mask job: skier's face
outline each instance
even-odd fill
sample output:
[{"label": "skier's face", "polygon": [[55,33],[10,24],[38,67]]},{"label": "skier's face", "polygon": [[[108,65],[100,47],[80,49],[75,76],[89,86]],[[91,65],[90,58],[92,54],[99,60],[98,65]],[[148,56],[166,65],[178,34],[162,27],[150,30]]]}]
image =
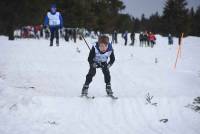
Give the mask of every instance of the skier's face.
[{"label": "skier's face", "polygon": [[51,10],[52,13],[55,13],[56,12],[56,8],[54,7],[52,7]]},{"label": "skier's face", "polygon": [[99,48],[101,52],[105,52],[107,50],[108,46],[107,44],[101,43],[100,42]]}]

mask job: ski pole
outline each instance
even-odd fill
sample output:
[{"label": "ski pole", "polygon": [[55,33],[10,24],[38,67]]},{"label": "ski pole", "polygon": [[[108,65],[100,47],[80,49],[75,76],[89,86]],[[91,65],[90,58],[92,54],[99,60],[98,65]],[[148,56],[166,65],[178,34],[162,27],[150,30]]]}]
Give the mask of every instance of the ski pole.
[{"label": "ski pole", "polygon": [[84,40],[89,50],[91,50],[87,42],[81,33],[81,36]]}]

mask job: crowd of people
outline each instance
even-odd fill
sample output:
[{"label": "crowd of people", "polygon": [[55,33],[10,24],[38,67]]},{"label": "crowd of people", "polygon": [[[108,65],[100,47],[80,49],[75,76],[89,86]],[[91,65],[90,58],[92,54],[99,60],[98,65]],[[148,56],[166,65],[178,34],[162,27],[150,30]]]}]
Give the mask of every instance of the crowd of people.
[{"label": "crowd of people", "polygon": [[16,29],[14,32],[14,37],[17,38],[35,38],[40,39],[38,38],[43,37],[42,26],[43,25],[37,25],[35,26],[25,26],[19,29]]},{"label": "crowd of people", "polygon": [[[63,19],[61,13],[57,11],[56,5],[52,4],[44,19],[44,24],[32,26],[25,26],[20,29],[15,30],[14,35],[15,38],[35,38],[37,39],[42,38],[49,39],[50,37],[50,46],[53,46],[53,41],[55,37],[56,39],[56,45],[59,46],[59,38],[62,38],[66,41],[74,40],[75,44],[78,37],[81,41],[83,36],[87,37],[88,36],[89,36],[94,39],[98,39],[99,36],[102,35],[99,31],[88,31],[82,28],[64,28]],[[151,32],[146,31],[144,32],[140,32],[139,37],[140,47],[149,47],[153,48],[156,43],[156,35]],[[124,45],[127,46],[128,40],[128,34],[129,36],[130,35],[131,44],[129,45],[134,46],[135,42],[135,32],[133,31],[129,34],[128,31],[124,31],[122,34],[122,38],[124,39]],[[117,44],[118,42],[118,33],[115,29],[111,35],[112,39],[111,43],[113,44]],[[173,44],[173,37],[169,33],[168,40],[168,44],[171,45]]]},{"label": "crowd of people", "polygon": [[[142,47],[149,47],[153,48],[156,43],[156,37],[154,33],[145,31],[146,32],[140,32],[139,35],[139,46]],[[126,31],[122,33],[121,36],[124,40],[124,45],[127,46],[128,44],[128,40],[130,35],[130,42],[132,42],[128,45],[133,46],[135,45],[135,40],[136,40],[135,36],[135,32],[133,30],[129,35],[128,31]],[[112,38],[112,44],[117,44],[118,42],[118,34],[116,30],[115,29],[111,36]],[[169,45],[173,45],[173,38],[171,34],[169,34],[168,37],[168,43]]]},{"label": "crowd of people", "polygon": [[[14,32],[14,35],[16,39],[23,38],[33,38],[38,39],[42,38],[49,39],[51,34],[50,33],[50,29],[48,28],[44,28],[43,25],[38,25],[34,26],[25,26],[20,29],[16,29]],[[82,39],[82,35],[85,37],[90,37],[94,39],[97,39],[99,35],[101,35],[102,34],[98,31],[89,31],[85,29],[81,28],[64,28],[63,26],[63,28],[59,30],[59,32],[60,38],[64,39],[66,41],[74,41],[76,44],[76,40],[79,39],[81,40]],[[138,39],[140,43],[139,46],[142,47],[153,47],[156,43],[156,35],[151,32],[140,32],[139,35],[139,39]],[[126,46],[128,42],[128,34],[129,36],[130,34],[130,41],[131,41],[130,45],[133,46],[135,45],[135,40],[136,40],[135,36],[135,32],[132,32],[129,34],[126,30],[123,34],[122,32],[122,37],[124,40],[124,45]],[[112,44],[117,44],[118,42],[118,37],[119,33],[115,30],[111,35],[111,39]],[[169,45],[173,45],[173,38],[171,34],[169,34],[168,37],[168,43]]]},{"label": "crowd of people", "polygon": [[[20,29],[16,29],[14,32],[14,34],[15,38],[19,39],[20,38],[32,38],[39,39],[41,38],[50,39],[50,37],[51,33],[49,28],[44,28],[44,26],[42,25],[37,25],[35,26],[25,26]],[[82,36],[86,37],[90,37],[94,39],[97,39],[99,35],[101,35],[102,34],[98,31],[89,31],[83,28],[64,28],[63,26],[63,28],[59,30],[59,37],[63,39],[68,42],[69,41],[73,41],[75,44],[77,40],[78,39],[82,40]],[[156,43],[156,35],[151,32],[140,32],[138,38],[140,47],[151,47],[153,48]],[[135,37],[135,32],[131,32],[129,35],[128,31],[124,31],[126,32],[122,33],[122,37],[124,40],[124,45],[127,46],[128,44],[128,42],[130,42],[129,46],[133,46],[135,45],[136,35]],[[119,33],[115,30],[114,31],[111,35],[111,40],[112,44],[118,44],[118,37]],[[171,34],[169,34],[168,37],[168,43],[169,45],[173,45],[173,38]],[[129,39],[130,41],[127,40]]]},{"label": "crowd of people", "polygon": [[[35,26],[25,26],[19,29],[17,29],[14,31],[14,35],[15,39],[26,38],[33,38],[38,39],[42,38],[49,39],[51,34],[50,29],[48,27],[44,28],[43,25],[37,25]],[[63,28],[59,30],[59,37],[65,39],[65,41],[69,41],[71,40],[75,42],[78,37],[80,40],[81,36],[81,35],[90,36],[94,38],[95,38],[96,34],[92,31],[91,32],[86,30],[82,28],[64,28],[63,26]]]},{"label": "crowd of people", "polygon": [[139,35],[140,46],[143,47],[143,46],[148,47],[149,47],[153,48],[156,43],[156,39],[155,35],[151,32],[150,32],[144,31],[146,32],[141,32]]}]

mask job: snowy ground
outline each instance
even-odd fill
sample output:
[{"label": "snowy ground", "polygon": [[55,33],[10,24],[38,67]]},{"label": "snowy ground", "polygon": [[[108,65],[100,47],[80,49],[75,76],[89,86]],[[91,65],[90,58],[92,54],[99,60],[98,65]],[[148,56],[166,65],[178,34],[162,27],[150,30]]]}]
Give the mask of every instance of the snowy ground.
[{"label": "snowy ground", "polygon": [[[173,67],[175,61],[177,48],[177,38],[173,46],[167,46],[167,38],[157,35],[157,45],[153,48],[143,48],[139,47],[138,35],[136,35],[136,43],[134,47],[128,46],[123,46],[123,40],[119,38],[119,43],[113,45],[115,51],[116,61],[110,70],[112,78],[112,86],[114,93],[120,98],[114,101],[105,97],[105,86],[101,70],[98,70],[95,78],[90,86],[89,94],[97,97],[93,100],[87,100],[79,97],[83,83],[89,68],[87,58],[89,51],[83,41],[78,41],[77,45],[72,42],[67,43],[63,40],[60,41],[60,47],[49,47],[49,41],[42,39],[41,40],[27,39],[8,41],[6,37],[0,36],[0,134],[147,134],[200,134],[200,114],[185,106],[192,103],[194,98],[200,96],[200,38],[194,37],[188,37],[183,40],[183,44],[181,56],[175,70]],[[146,95],[149,93],[153,97],[152,104],[146,104]],[[85,38],[90,44],[96,42],[93,39]],[[166,118],[166,123],[159,121]],[[156,58],[159,63],[154,63]],[[80,51],[80,53],[77,52],[77,46]]]}]

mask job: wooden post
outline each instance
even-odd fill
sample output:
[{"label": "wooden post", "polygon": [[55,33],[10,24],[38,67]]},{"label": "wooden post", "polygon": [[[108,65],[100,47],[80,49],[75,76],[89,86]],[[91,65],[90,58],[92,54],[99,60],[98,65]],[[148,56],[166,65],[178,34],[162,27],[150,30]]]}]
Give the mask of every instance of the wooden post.
[{"label": "wooden post", "polygon": [[180,51],[179,58],[181,58],[182,54],[182,42],[184,34],[183,32],[181,35],[180,42],[179,47],[180,45]]},{"label": "wooden post", "polygon": [[181,59],[181,50],[182,46],[181,48],[182,44],[182,40],[184,35],[184,33],[181,33],[181,37],[179,38],[178,49],[176,57],[176,60],[174,65],[174,69],[176,69],[176,67],[178,60],[179,56]]}]

